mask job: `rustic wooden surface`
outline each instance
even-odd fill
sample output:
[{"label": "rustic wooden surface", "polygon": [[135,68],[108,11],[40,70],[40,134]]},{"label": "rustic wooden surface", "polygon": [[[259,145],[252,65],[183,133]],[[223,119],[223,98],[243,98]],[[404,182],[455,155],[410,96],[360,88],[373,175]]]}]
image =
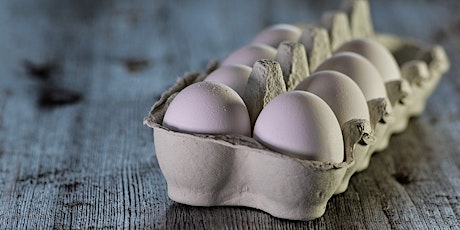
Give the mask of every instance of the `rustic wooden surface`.
[{"label": "rustic wooden surface", "polygon": [[0,229],[30,228],[35,229],[192,228],[197,229],[248,228],[379,229],[460,229],[460,68],[460,5],[458,1],[370,1],[376,31],[417,38],[425,42],[443,44],[453,65],[429,101],[425,112],[418,118],[412,120],[406,132],[393,137],[389,148],[373,157],[369,169],[354,176],[347,191],[332,198],[323,217],[309,222],[280,220],[255,209],[236,207],[199,208],[178,204],[167,198],[166,183],[157,164],[150,129],[142,125],[142,120],[159,95],[185,71],[204,69],[208,59],[220,58],[246,43],[262,28],[275,23],[318,20],[321,12],[339,8],[339,1],[307,1],[295,0],[283,2],[245,1],[160,1],[100,1],[20,0],[0,2]]}]

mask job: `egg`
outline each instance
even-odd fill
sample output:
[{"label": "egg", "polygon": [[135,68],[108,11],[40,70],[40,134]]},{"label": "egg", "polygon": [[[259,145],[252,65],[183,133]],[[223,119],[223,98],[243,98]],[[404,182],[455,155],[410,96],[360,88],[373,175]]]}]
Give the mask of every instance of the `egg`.
[{"label": "egg", "polygon": [[209,81],[203,81],[188,86],[179,92],[168,107],[163,120],[163,126],[172,130],[187,133],[210,134],[230,134],[251,136],[251,129],[249,117],[247,109],[242,99],[234,90],[227,86],[217,82]]},{"label": "egg", "polygon": [[369,120],[369,111],[366,99],[365,98],[359,87],[355,82],[345,75],[336,71],[319,71],[309,76],[297,85],[296,90],[303,90],[317,95],[327,103],[334,113],[341,127],[347,122],[353,119],[360,119]]},{"label": "egg", "polygon": [[298,42],[302,32],[298,27],[288,24],[278,24],[269,27],[263,30],[257,34],[254,38],[251,43],[254,44],[259,43],[268,45],[272,47],[276,48],[284,41]]},{"label": "egg", "polygon": [[235,51],[226,57],[221,64],[222,66],[234,64],[240,64],[252,67],[257,60],[262,59],[274,59],[276,53],[276,49],[267,45],[261,44],[250,44],[239,49]]},{"label": "egg", "polygon": [[323,100],[317,96],[308,92],[295,90],[278,95],[266,105],[257,118],[254,128],[253,137],[258,141],[270,149],[300,159],[339,163],[344,160],[344,146],[340,126],[333,112]]},{"label": "egg", "polygon": [[374,65],[368,60],[362,56],[358,54],[350,52],[341,52],[337,53],[328,59],[323,62],[315,71],[316,72],[327,70],[332,70],[340,72],[346,75],[354,81],[359,87],[363,93],[367,101],[374,99],[381,98],[387,98],[386,88],[382,78],[380,74]]},{"label": "egg", "polygon": [[353,52],[361,55],[370,61],[377,69],[381,75],[384,82],[401,79],[401,75],[398,64],[394,57],[387,48],[378,42],[374,40],[363,38],[352,40],[341,45],[335,52]]},{"label": "egg", "polygon": [[205,81],[213,81],[221,83],[228,86],[234,90],[242,97],[246,88],[247,82],[251,72],[252,68],[242,65],[237,64],[231,65],[224,66],[215,70],[206,77]]}]

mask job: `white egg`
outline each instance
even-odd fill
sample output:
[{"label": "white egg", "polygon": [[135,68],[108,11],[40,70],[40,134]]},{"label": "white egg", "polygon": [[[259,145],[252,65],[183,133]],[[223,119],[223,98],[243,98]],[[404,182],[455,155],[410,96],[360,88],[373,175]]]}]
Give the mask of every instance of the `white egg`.
[{"label": "white egg", "polygon": [[384,82],[401,79],[401,75],[398,64],[394,57],[388,49],[378,42],[374,40],[363,38],[352,40],[341,45],[335,52],[353,52],[361,55],[370,61],[377,69],[381,75]]},{"label": "white egg", "polygon": [[268,27],[257,34],[254,38],[251,43],[254,44],[259,43],[268,45],[272,47],[277,48],[283,41],[287,41],[296,42],[298,41],[301,35],[302,31],[298,27],[288,24],[279,24]]},{"label": "white egg", "polygon": [[234,90],[227,86],[217,82],[206,81],[192,84],[178,93],[169,106],[164,117],[163,126],[175,131],[187,133],[210,134],[233,134],[251,136],[251,129],[249,117],[247,109],[242,99]]},{"label": "white egg", "polygon": [[345,75],[336,71],[319,71],[309,76],[301,82],[298,85],[294,90],[303,90],[317,95],[327,103],[334,113],[341,127],[345,123],[353,119],[360,119],[369,120],[369,111],[366,99],[365,98],[359,87],[355,82]]},{"label": "white egg", "polygon": [[234,65],[227,65],[219,68],[215,70],[206,77],[205,81],[213,81],[221,83],[228,86],[237,92],[241,96],[243,95],[247,84],[248,79],[250,75],[252,68],[242,65],[236,64]]},{"label": "white egg", "polygon": [[256,121],[253,134],[254,138],[269,148],[275,151],[298,158],[326,162],[334,162],[336,163],[344,161],[344,149],[341,131],[339,124],[333,112],[323,100],[314,94],[303,91],[296,90],[279,95],[269,102],[261,112]]},{"label": "white egg", "polygon": [[386,88],[382,78],[380,74],[374,65],[368,60],[362,56],[358,54],[350,52],[341,52],[337,53],[328,59],[323,62],[315,71],[316,72],[327,70],[332,70],[340,72],[346,75],[352,79],[359,87],[363,93],[367,101],[374,99],[381,98],[387,98]]},{"label": "white egg", "polygon": [[234,64],[240,64],[248,66],[252,68],[255,62],[260,59],[274,59],[276,53],[276,49],[267,45],[261,44],[250,44],[239,49],[235,51],[226,57],[221,64],[222,66]]}]

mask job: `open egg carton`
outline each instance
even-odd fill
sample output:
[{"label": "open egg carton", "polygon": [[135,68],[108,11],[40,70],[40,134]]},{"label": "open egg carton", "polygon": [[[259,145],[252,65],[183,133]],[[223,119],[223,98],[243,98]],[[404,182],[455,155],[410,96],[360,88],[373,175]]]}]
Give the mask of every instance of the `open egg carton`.
[{"label": "open egg carton", "polygon": [[[434,90],[441,77],[449,69],[449,61],[442,46],[423,44],[413,40],[386,34],[374,34],[368,2],[364,0],[345,1],[341,10],[324,13],[320,23],[308,23],[292,25],[276,25],[265,30],[255,37],[253,44],[232,53],[222,63],[212,62],[204,73],[188,73],[162,95],[143,122],[153,129],[156,154],[161,169],[167,182],[168,194],[171,199],[180,203],[198,206],[244,206],[260,209],[276,217],[294,220],[312,220],[324,214],[328,200],[334,195],[346,191],[351,175],[367,168],[372,154],[387,147],[391,134],[404,131],[410,117],[422,113],[428,97]],[[201,82],[224,66],[237,63],[248,65],[245,86],[238,91],[247,109],[251,126],[249,134],[206,134],[180,130],[165,124],[164,118],[169,106],[184,88]],[[310,121],[315,124],[324,122],[311,129],[324,139],[319,140],[307,133],[314,141],[304,140],[309,145],[325,145],[310,149],[306,155],[296,154],[265,142],[263,135],[277,132],[291,117],[259,122],[261,115],[277,97],[300,89],[315,92],[330,106],[338,120],[332,121]],[[349,75],[370,75],[363,66],[353,67],[354,61],[349,61],[340,56],[354,55],[344,51],[355,51],[371,61],[379,79],[369,76],[365,79],[349,76],[356,84],[345,87],[345,83],[315,81],[317,85],[324,85],[314,88],[315,80],[303,84],[307,78],[318,79],[323,71],[333,70]],[[349,45],[362,40],[380,44],[391,54],[396,70],[391,70],[391,60],[374,54],[359,44]],[[321,152],[334,151],[339,158],[321,158]],[[292,137],[284,137],[283,131],[273,137],[288,143]],[[258,123],[279,126],[272,129],[257,128]],[[339,92],[331,92],[328,86],[337,88]],[[184,117],[189,115],[186,110],[181,110]],[[318,99],[309,95],[310,99],[318,103]],[[335,140],[338,131],[342,140]],[[290,111],[280,111],[290,117]],[[334,123],[335,129],[327,127]],[[347,105],[332,105],[343,102]]]}]

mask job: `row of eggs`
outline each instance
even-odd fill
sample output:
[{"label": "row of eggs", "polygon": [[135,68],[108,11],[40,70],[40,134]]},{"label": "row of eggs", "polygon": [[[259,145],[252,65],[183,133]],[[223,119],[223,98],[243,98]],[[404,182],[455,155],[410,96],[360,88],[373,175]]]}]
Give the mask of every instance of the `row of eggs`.
[{"label": "row of eggs", "polygon": [[279,95],[270,101],[261,111],[252,128],[246,105],[242,98],[254,63],[260,59],[273,59],[277,53],[275,48],[283,41],[299,42],[301,35],[300,29],[291,25],[282,24],[269,27],[258,34],[250,44],[234,52],[225,58],[220,67],[214,71],[202,82],[195,83],[181,90],[170,104],[164,117],[163,126],[175,131],[202,134],[226,134],[251,136],[270,149],[296,158],[337,163],[344,161],[344,146],[341,128],[344,123],[353,119],[369,120],[368,100],[387,97],[385,82],[396,80],[401,78],[398,66],[394,58],[386,48],[377,42],[369,39],[355,39],[345,43],[336,50],[334,55],[318,66],[313,73],[300,82],[294,90]]}]

